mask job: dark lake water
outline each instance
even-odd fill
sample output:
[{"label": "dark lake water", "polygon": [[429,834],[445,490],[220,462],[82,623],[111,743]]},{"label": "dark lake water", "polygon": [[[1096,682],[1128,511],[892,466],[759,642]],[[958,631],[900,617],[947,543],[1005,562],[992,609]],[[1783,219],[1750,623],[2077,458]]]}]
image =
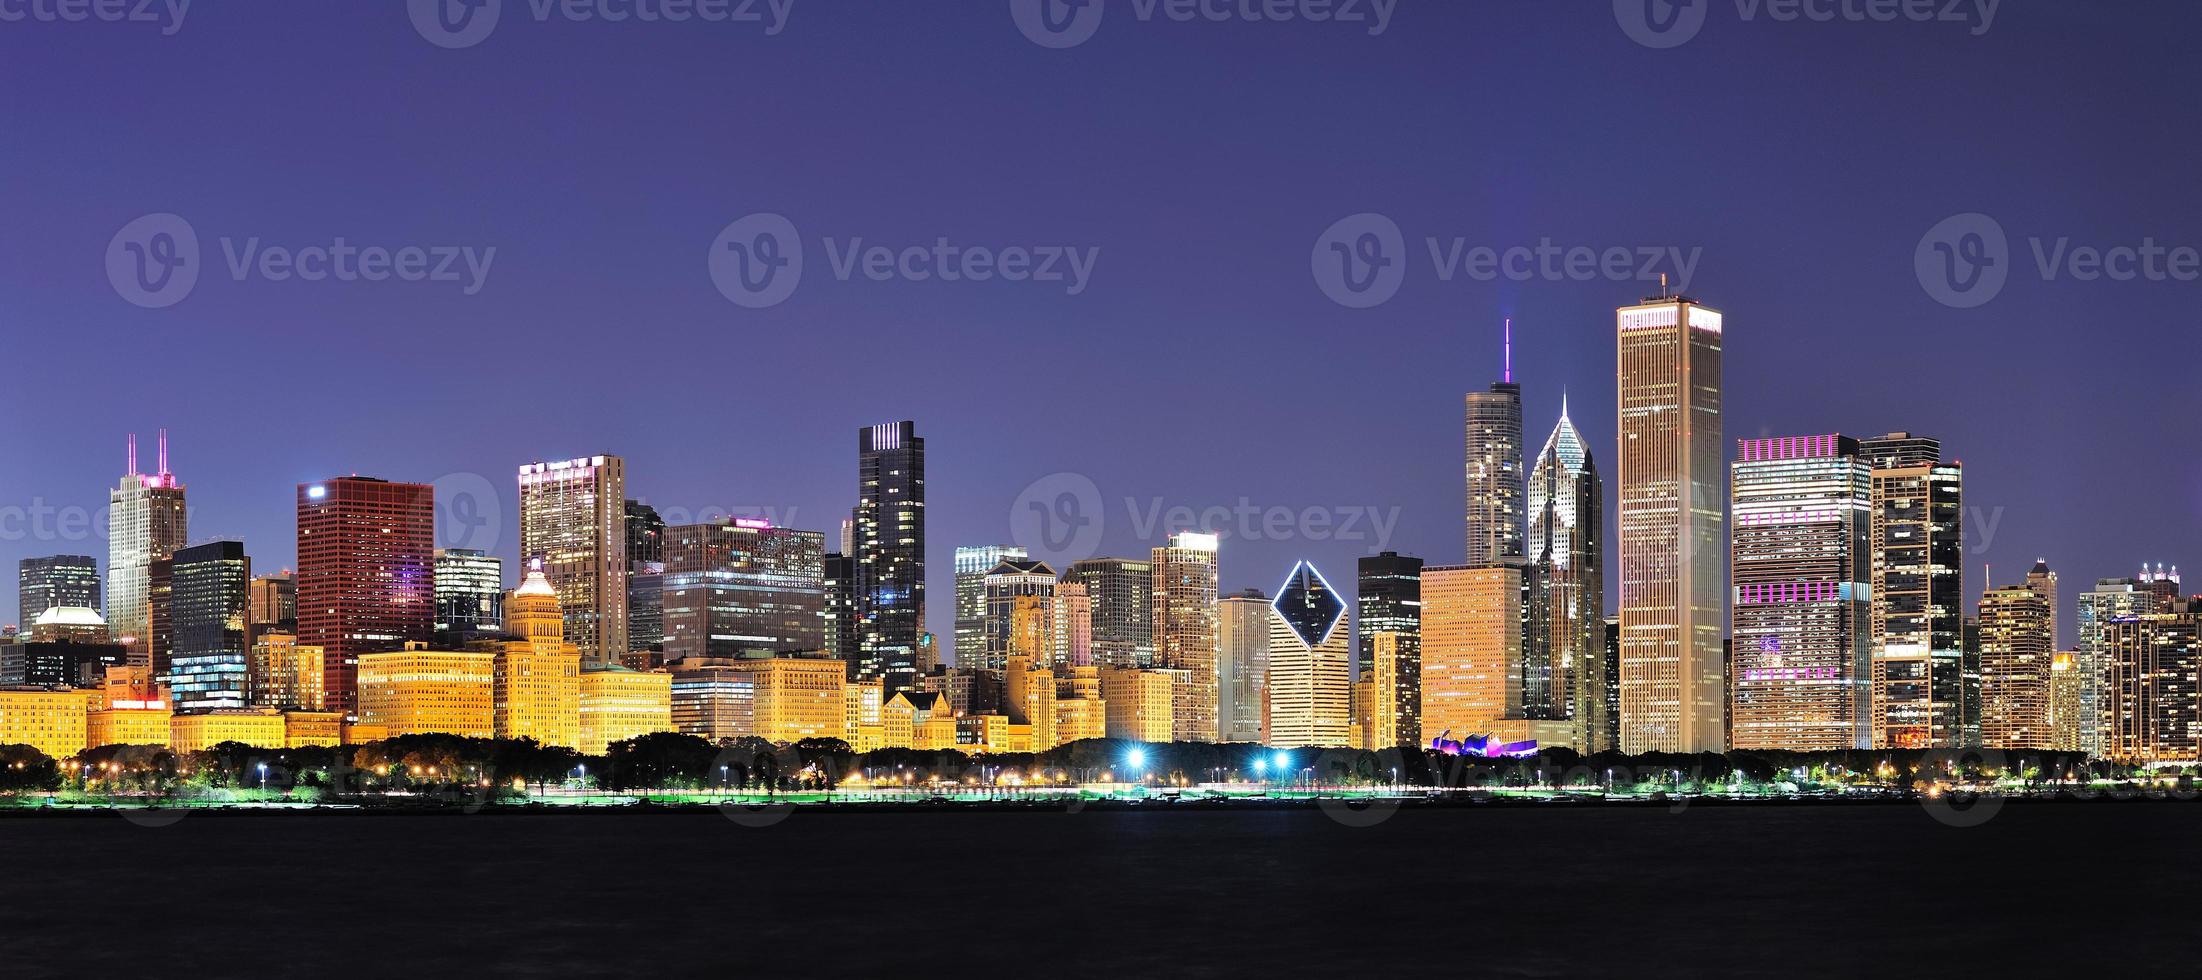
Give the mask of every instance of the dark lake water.
[{"label": "dark lake water", "polygon": [[1315,810],[1067,812],[801,812],[769,827],[743,826],[715,813],[420,816],[361,814],[195,816],[155,829],[110,816],[0,819],[6,962],[0,975],[390,975],[1047,976],[1559,976],[2038,975],[2055,969],[2191,974],[2202,911],[2202,806],[2177,803],[2010,804],[1980,827],[1948,827],[1912,805],[1660,809],[1530,808],[1408,809],[1370,827],[1348,827]]}]

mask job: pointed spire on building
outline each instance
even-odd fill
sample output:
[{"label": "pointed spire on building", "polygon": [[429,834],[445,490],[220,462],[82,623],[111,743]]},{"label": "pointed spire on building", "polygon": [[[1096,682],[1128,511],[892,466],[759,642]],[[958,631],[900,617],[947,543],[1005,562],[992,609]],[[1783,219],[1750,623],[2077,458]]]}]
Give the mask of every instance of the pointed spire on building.
[{"label": "pointed spire on building", "polygon": [[1502,347],[1502,356],[1503,370],[1502,381],[1506,383],[1512,383],[1511,360],[1511,317],[1504,320]]},{"label": "pointed spire on building", "polygon": [[138,476],[137,451],[135,433],[130,433],[127,437],[127,463],[126,476]]}]

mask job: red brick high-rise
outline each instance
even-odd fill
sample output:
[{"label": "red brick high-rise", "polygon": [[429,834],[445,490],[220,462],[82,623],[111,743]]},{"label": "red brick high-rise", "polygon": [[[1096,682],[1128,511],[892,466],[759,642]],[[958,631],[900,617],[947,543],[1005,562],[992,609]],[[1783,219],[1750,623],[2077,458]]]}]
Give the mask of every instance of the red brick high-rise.
[{"label": "red brick high-rise", "polygon": [[360,653],[399,649],[408,641],[426,642],[432,637],[435,610],[433,582],[434,515],[432,486],[353,476],[297,486],[297,643],[322,647],[325,653],[324,682],[328,710],[357,715],[356,672]]}]

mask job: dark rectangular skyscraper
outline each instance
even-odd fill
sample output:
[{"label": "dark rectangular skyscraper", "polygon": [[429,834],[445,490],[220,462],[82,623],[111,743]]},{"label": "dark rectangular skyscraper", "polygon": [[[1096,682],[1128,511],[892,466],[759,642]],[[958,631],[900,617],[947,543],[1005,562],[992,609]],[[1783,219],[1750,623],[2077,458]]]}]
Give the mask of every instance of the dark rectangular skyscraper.
[{"label": "dark rectangular skyscraper", "polygon": [[666,529],[662,597],[662,642],[666,661],[706,657],[770,658],[778,654],[819,652],[828,648],[825,636],[824,535],[819,532],[772,527],[764,522],[738,518],[724,523],[674,526]]},{"label": "dark rectangular skyscraper", "polygon": [[888,692],[910,689],[917,675],[917,647],[924,628],[925,484],[924,440],[915,435],[914,421],[869,426],[859,432],[859,502],[854,515],[860,648],[854,674],[857,679],[883,678]]},{"label": "dark rectangular skyscraper", "polygon": [[1387,551],[1377,555],[1360,557],[1358,568],[1358,588],[1357,657],[1355,676],[1373,664],[1373,635],[1378,632],[1389,631],[1419,638],[1422,559]]},{"label": "dark rectangular skyscraper", "polygon": [[172,643],[168,678],[177,712],[245,707],[251,642],[250,615],[251,566],[241,542],[219,541],[182,549],[173,556],[168,606]]},{"label": "dark rectangular skyscraper", "polygon": [[100,579],[95,559],[89,556],[57,555],[22,559],[19,563],[19,626],[27,633],[39,614],[50,608],[65,607],[100,608]]},{"label": "dark rectangular skyscraper", "polygon": [[345,477],[297,487],[298,644],[323,647],[325,696],[329,710],[357,714],[355,675],[360,653],[400,649],[407,642],[425,642],[432,638],[435,609],[433,574],[434,507],[432,486],[358,477]]}]

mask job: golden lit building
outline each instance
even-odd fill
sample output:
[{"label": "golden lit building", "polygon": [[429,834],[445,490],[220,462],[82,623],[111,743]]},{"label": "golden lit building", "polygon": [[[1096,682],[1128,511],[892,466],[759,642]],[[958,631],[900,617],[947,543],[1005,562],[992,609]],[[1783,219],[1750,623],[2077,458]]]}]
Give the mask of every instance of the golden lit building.
[{"label": "golden lit building", "polygon": [[257,748],[276,749],[286,747],[286,730],[283,714],[272,709],[224,709],[207,712],[175,715],[171,718],[168,746],[175,753],[201,751],[226,742],[234,742]]},{"label": "golden lit building", "polygon": [[1214,534],[1183,532],[1171,536],[1167,546],[1151,549],[1151,620],[1157,668],[1180,672],[1174,699],[1173,741],[1215,742],[1222,739],[1218,712],[1218,538]]},{"label": "golden lit building", "polygon": [[1303,561],[1294,568],[1271,604],[1266,730],[1269,745],[1287,748],[1316,746],[1345,747],[1350,744],[1352,721],[1352,637],[1346,613],[1347,603],[1311,564]]},{"label": "golden lit building", "polygon": [[671,674],[657,671],[638,671],[618,666],[604,665],[582,670],[580,677],[579,713],[580,751],[590,755],[602,755],[610,744],[651,733],[674,731],[671,708]]},{"label": "golden lit building", "polygon": [[953,749],[958,747],[958,725],[945,696],[936,692],[897,691],[880,708],[883,747],[907,748],[919,750]]},{"label": "golden lit building", "polygon": [[599,455],[568,460],[529,463],[519,469],[521,556],[544,570],[562,605],[566,636],[591,666],[615,664],[629,652],[627,614],[629,563],[626,553],[624,461],[618,456]]},{"label": "golden lit building", "polygon": [[2053,748],[2057,738],[2052,690],[2055,653],[2052,610],[2045,595],[2031,584],[1988,590],[1979,602],[1979,645],[1982,704],[1982,745],[1988,749],[2043,750]]},{"label": "golden lit building", "polygon": [[955,718],[957,747],[961,751],[976,753],[1026,753],[1042,750],[1035,742],[1031,725],[1018,722],[1008,716],[996,714],[985,714]]},{"label": "golden lit building", "polygon": [[2138,764],[2202,761],[2202,686],[2197,683],[2202,671],[2202,612],[2187,612],[2187,602],[2171,602],[2174,611],[2100,623],[2098,627],[2107,654],[2104,684],[2103,756],[2115,762]]},{"label": "golden lit building", "polygon": [[358,745],[381,741],[389,738],[393,735],[385,725],[346,721],[342,726],[342,745]]},{"label": "golden lit building", "polygon": [[170,708],[168,701],[151,667],[138,666],[113,666],[105,669],[103,687],[90,691],[88,704],[91,709],[118,708]]},{"label": "golden lit building", "polygon": [[434,651],[412,643],[403,651],[360,654],[357,672],[358,700],[361,721],[382,726],[391,735],[437,733],[483,738],[495,736],[494,695],[495,654],[480,652]]},{"label": "golden lit building", "polygon": [[2084,673],[2079,668],[2080,652],[2076,650],[2058,652],[2052,660],[2051,677],[2052,749],[2058,751],[2080,751],[2084,726],[2082,716]]},{"label": "golden lit building", "polygon": [[520,638],[500,643],[494,666],[493,695],[496,737],[510,739],[529,738],[547,746],[577,747],[581,743],[579,706],[581,654],[577,647],[565,640],[561,608],[557,594],[538,564],[531,567],[522,585],[507,596],[504,613],[507,630]]},{"label": "golden lit building", "polygon": [[1100,668],[1089,666],[1065,667],[1057,677],[1055,702],[1056,716],[1054,736],[1056,744],[1107,737],[1107,718],[1100,677]]},{"label": "golden lit building", "polygon": [[1058,745],[1055,731],[1057,719],[1056,683],[1053,671],[1043,666],[1036,666],[1035,658],[1021,652],[1012,654],[1007,660],[1004,677],[1010,717],[1028,726],[1030,742],[1038,752]]},{"label": "golden lit building", "polygon": [[1422,700],[1421,745],[1449,732],[1451,738],[1494,733],[1502,721],[1521,719],[1522,685],[1521,570],[1513,565],[1430,566],[1423,569],[1421,618]]},{"label": "golden lit building", "polygon": [[67,758],[87,748],[87,706],[90,695],[83,690],[34,687],[0,688],[0,744],[26,744],[54,759]]},{"label": "golden lit building", "polygon": [[791,743],[809,738],[846,738],[848,702],[845,662],[835,659],[815,657],[776,657],[768,659],[735,661],[735,670],[751,679],[754,696],[751,733],[776,743]]},{"label": "golden lit building", "polygon": [[1160,743],[1172,741],[1173,733],[1173,704],[1175,685],[1172,672],[1131,668],[1103,667],[1097,670],[1104,707],[1105,731],[1107,738]]},{"label": "golden lit building", "polygon": [[248,681],[248,703],[256,707],[270,707],[284,710],[321,711],[326,707],[324,692],[324,652],[322,647],[298,644],[296,635],[282,632],[269,632],[257,635],[251,648]]},{"label": "golden lit building", "polygon": [[882,719],[882,708],[885,697],[883,680],[878,678],[868,680],[847,682],[844,689],[846,739],[855,752],[866,752],[885,747],[886,743]]},{"label": "golden lit building", "polygon": [[1360,678],[1354,682],[1352,690],[1352,724],[1349,733],[1349,743],[1355,747],[1368,750],[1374,750],[1380,747],[1375,744],[1375,702],[1377,682],[1370,672],[1364,671]]},{"label": "golden lit building", "polygon": [[1372,751],[1401,746],[1415,747],[1426,744],[1420,737],[1420,689],[1406,689],[1406,683],[1420,676],[1419,635],[1383,629],[1371,635],[1370,701],[1364,723],[1364,741]]},{"label": "golden lit building", "polygon": [[88,712],[86,743],[90,748],[111,745],[167,745],[171,736],[171,710],[162,702],[150,702],[157,707],[119,707],[93,708]]},{"label": "golden lit building", "polygon": [[283,715],[285,748],[295,748],[312,746],[331,747],[344,744],[344,715],[340,712],[312,711],[284,711]]}]

